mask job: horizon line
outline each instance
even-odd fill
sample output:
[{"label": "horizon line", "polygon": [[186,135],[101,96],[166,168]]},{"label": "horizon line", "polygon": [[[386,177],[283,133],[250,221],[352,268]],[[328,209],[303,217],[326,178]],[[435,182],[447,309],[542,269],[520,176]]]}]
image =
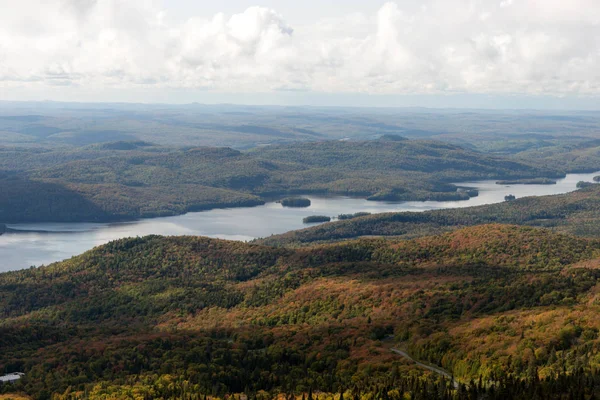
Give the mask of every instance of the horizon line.
[{"label": "horizon line", "polygon": [[150,107],[154,106],[177,107],[195,106],[204,107],[236,107],[259,108],[269,108],[340,109],[360,109],[383,110],[416,110],[439,111],[484,111],[537,112],[551,113],[562,112],[598,112],[600,110],[596,108],[547,108],[525,107],[518,108],[496,107],[473,107],[469,106],[461,107],[428,106],[418,105],[391,105],[387,106],[377,105],[372,106],[366,105],[338,105],[292,104],[277,104],[271,103],[251,104],[224,102],[215,103],[195,102],[184,102],[180,103],[158,102],[124,101],[70,101],[46,99],[47,100],[0,100],[0,104],[24,104],[38,105],[42,104],[69,105],[93,105],[146,106]]}]

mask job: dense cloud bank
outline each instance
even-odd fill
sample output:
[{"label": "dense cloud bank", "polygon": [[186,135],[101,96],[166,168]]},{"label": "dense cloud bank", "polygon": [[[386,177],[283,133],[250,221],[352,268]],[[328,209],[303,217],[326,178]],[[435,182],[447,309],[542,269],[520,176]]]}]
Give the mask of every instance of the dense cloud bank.
[{"label": "dense cloud bank", "polygon": [[11,2],[0,0],[0,89],[60,86],[83,87],[87,89],[142,87],[204,89],[224,92],[307,91],[393,94],[404,93],[497,93],[598,95],[600,82],[600,2],[596,0],[451,0],[399,1],[385,3],[374,16],[358,13],[317,21],[311,26],[293,27],[275,10],[254,6],[233,15],[218,14],[208,19],[191,16],[186,21],[176,21],[157,4],[142,0],[63,0]]}]

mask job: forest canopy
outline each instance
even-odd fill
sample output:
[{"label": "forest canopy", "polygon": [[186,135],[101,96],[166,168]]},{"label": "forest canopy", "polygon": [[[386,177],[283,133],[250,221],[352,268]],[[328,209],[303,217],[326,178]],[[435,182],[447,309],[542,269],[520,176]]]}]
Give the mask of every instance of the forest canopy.
[{"label": "forest canopy", "polygon": [[366,197],[372,200],[465,200],[478,194],[473,191],[463,190],[452,184],[461,180],[554,177],[563,176],[563,172],[555,169],[543,168],[501,157],[488,155],[442,142],[419,140],[372,140],[358,142],[330,141],[272,146],[245,152],[227,148],[204,147],[184,149],[165,148],[138,141],[106,143],[71,149],[19,148],[0,148],[0,221],[5,223],[51,221],[108,221],[172,215],[213,208],[252,206],[264,203],[267,199],[300,194],[327,193]]},{"label": "forest canopy", "polygon": [[[0,307],[3,317],[0,327],[0,368],[8,372],[19,371],[27,374],[19,383],[1,390],[23,391],[38,399],[83,397],[102,388],[113,395],[134,386],[142,393],[163,393],[163,398],[180,398],[183,388],[189,394],[223,398],[228,394],[286,393],[300,397],[311,391],[334,394],[343,391],[365,396],[383,388],[424,396],[434,382],[442,384],[447,395],[462,398],[459,391],[474,386],[470,381],[494,382],[495,392],[503,386],[520,393],[534,381],[542,391],[548,383],[562,380],[562,391],[575,390],[583,379],[594,383],[599,339],[598,305],[592,301],[599,272],[600,242],[530,228],[505,225],[484,225],[409,241],[371,239],[293,250],[197,237],[149,237],[118,240],[52,266],[0,274]],[[449,370],[465,388],[454,389],[451,384],[416,367],[389,349],[399,345],[417,359]]]}]

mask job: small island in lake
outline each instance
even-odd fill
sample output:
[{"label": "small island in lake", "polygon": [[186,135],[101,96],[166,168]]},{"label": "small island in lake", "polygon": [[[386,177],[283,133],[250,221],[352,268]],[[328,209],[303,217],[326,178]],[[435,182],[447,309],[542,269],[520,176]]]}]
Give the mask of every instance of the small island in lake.
[{"label": "small island in lake", "polygon": [[497,181],[496,184],[501,185],[517,184],[532,185],[537,184],[548,185],[557,184],[557,181],[552,179],[546,178],[532,178],[530,179],[523,179],[509,180],[505,180]]},{"label": "small island in lake", "polygon": [[467,195],[470,198],[479,196],[479,192],[478,189],[474,188],[466,187],[458,187],[457,190],[458,193],[463,193]]},{"label": "small island in lake", "polygon": [[302,222],[306,224],[311,223],[331,222],[331,217],[327,216],[322,216],[316,215],[315,216],[311,216],[305,217]]},{"label": "small island in lake", "polygon": [[310,199],[297,197],[299,198],[286,198],[279,201],[277,202],[282,204],[282,206],[286,207],[303,208],[308,207],[312,204],[311,203]]}]

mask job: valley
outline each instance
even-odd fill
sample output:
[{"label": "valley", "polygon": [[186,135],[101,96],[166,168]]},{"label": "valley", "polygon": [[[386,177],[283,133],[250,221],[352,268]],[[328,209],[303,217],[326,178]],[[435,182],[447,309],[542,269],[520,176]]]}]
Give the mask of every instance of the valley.
[{"label": "valley", "polygon": [[245,1],[159,0],[0,0],[0,400],[600,400],[600,16],[600,0]]},{"label": "valley", "polygon": [[600,393],[600,351],[597,295],[600,260],[600,190],[595,133],[600,124],[595,115],[583,112],[471,112],[416,110],[279,109],[266,107],[108,105],[104,107],[20,105],[0,111],[0,371],[24,373],[21,380],[0,387],[0,395],[50,400],[162,399],[343,400],[592,399]]}]

